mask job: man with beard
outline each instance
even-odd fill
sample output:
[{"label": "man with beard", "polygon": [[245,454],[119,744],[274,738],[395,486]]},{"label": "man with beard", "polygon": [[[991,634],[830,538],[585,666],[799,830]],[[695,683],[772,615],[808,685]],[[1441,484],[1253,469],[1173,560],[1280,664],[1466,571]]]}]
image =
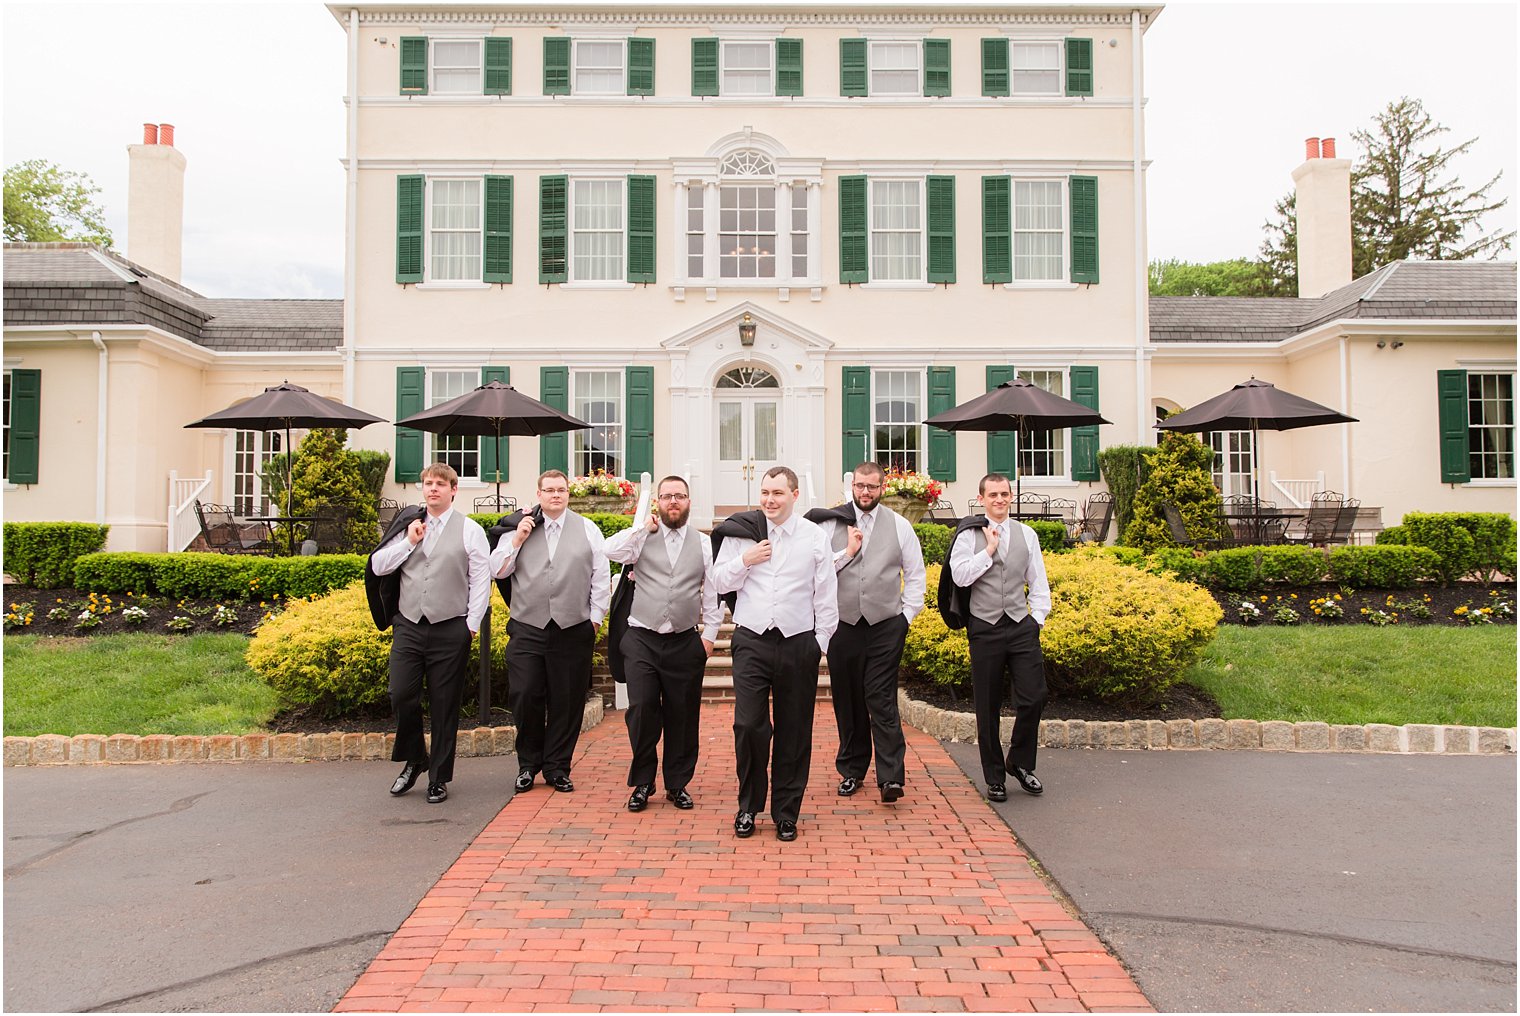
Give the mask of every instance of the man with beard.
[{"label": "man with beard", "polygon": [[634,789],[627,803],[628,811],[644,811],[653,792],[658,759],[657,748],[663,731],[665,743],[664,782],[667,798],[680,810],[695,807],[686,788],[696,769],[703,671],[717,637],[722,613],[712,575],[713,559],[709,537],[687,525],[691,505],[688,485],[680,476],[666,476],[656,488],[658,509],[645,525],[636,525],[611,536],[604,545],[608,559],[625,565],[622,581],[633,584],[626,631],[619,642],[628,697],[625,719],[633,754],[627,784]]},{"label": "man with beard", "polygon": [[[794,841],[810,765],[819,662],[838,623],[837,586],[832,552],[820,527],[793,512],[799,495],[796,473],[778,465],[761,478],[759,518],[748,511],[725,521],[714,533],[724,535],[713,572],[719,594],[734,593],[733,673],[735,701],[735,742],[740,789],[734,832],[740,839],[754,835],[757,814],[766,803],[773,733],[775,742],[773,814],[778,840]],[[775,700],[773,724],[771,699]]]},{"label": "man with beard", "polygon": [[839,625],[829,646],[831,694],[840,740],[835,766],[842,779],[837,789],[838,796],[852,796],[862,785],[875,750],[877,783],[883,802],[892,803],[903,796],[905,743],[898,710],[897,677],[908,627],[924,605],[926,578],[921,546],[910,522],[880,503],[885,479],[883,470],[876,462],[863,462],[852,471],[852,504],[845,508],[854,524],[836,517],[822,523],[833,547],[838,585]]}]

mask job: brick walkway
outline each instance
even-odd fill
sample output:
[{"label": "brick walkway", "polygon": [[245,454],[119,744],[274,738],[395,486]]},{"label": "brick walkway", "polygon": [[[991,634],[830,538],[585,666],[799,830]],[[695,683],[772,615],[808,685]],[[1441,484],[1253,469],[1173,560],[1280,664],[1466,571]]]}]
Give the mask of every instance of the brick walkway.
[{"label": "brick walkway", "polygon": [[573,775],[579,790],[566,796],[539,785],[509,803],[426,896],[337,1007],[336,1011],[817,1010],[872,1011],[1151,1011],[1133,981],[1084,924],[1069,915],[1041,882],[1011,834],[936,740],[908,727],[907,796],[895,806],[882,805],[873,784],[848,800],[834,796],[837,735],[830,707],[819,703],[812,771],[796,842],[780,843],[768,814],[748,841],[731,835],[736,787],[731,707],[709,706],[703,712],[703,752],[692,787],[697,809],[679,812],[658,793],[641,815],[626,812],[628,745],[621,712],[582,736]]}]

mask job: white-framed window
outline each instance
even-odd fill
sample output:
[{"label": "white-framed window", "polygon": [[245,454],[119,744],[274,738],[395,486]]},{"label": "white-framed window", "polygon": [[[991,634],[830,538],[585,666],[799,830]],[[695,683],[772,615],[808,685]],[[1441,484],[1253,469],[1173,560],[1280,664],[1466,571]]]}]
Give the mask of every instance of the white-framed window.
[{"label": "white-framed window", "polygon": [[271,504],[263,485],[263,469],[266,463],[282,452],[284,434],[280,431],[237,430],[234,435],[233,484],[233,510],[236,515],[269,515]]},{"label": "white-framed window", "polygon": [[624,371],[620,370],[590,370],[574,369],[570,371],[571,393],[570,414],[592,425],[590,430],[572,430],[573,440],[571,463],[573,475],[589,475],[599,470],[615,476],[623,475],[626,431],[623,390]]},{"label": "white-framed window", "polygon": [[801,185],[785,186],[778,179],[774,160],[756,150],[738,150],[724,157],[719,163],[716,186],[683,185],[685,249],[684,264],[686,278],[693,282],[792,280],[810,279],[810,188]]},{"label": "white-framed window", "polygon": [[571,224],[570,277],[572,281],[623,281],[626,276],[625,267],[626,243],[625,180],[620,179],[574,179],[571,184]]},{"label": "white-framed window", "polygon": [[0,427],[0,468],[0,474],[8,483],[10,476],[10,455],[12,412],[12,374],[9,370],[3,372],[3,400],[0,404],[3,408],[3,416],[0,421],[4,425]]},{"label": "white-framed window", "polygon": [[720,42],[720,94],[728,96],[768,96],[774,93],[773,44],[769,41],[725,41]]},{"label": "white-framed window", "polygon": [[925,372],[921,370],[900,370],[878,369],[872,373],[871,408],[872,459],[885,470],[922,471],[926,468],[925,450],[926,444],[925,429],[921,422],[925,416]]},{"label": "white-framed window", "polygon": [[482,277],[483,221],[480,179],[444,179],[430,178],[428,208],[429,240],[428,281],[479,281]]},{"label": "white-framed window", "polygon": [[[1021,476],[1045,478],[1065,478],[1067,473],[1065,429],[1029,430],[1020,436],[1018,468]],[[1017,376],[1043,390],[1064,398],[1067,385],[1066,371],[1061,369],[1017,370]]]},{"label": "white-framed window", "polygon": [[917,41],[871,41],[868,48],[869,92],[870,96],[900,95],[915,96],[921,94],[921,61],[922,44]]},{"label": "white-framed window", "polygon": [[1514,372],[1469,372],[1467,376],[1468,392],[1468,415],[1469,473],[1472,480],[1515,479],[1514,456],[1515,417],[1514,410]]},{"label": "white-framed window", "polygon": [[572,76],[574,94],[626,94],[626,40],[600,40],[578,39],[573,41]]},{"label": "white-framed window", "polygon": [[483,89],[482,40],[476,39],[462,40],[434,38],[430,40],[432,57],[429,61],[430,89],[431,94],[481,94]]},{"label": "white-framed window", "polygon": [[1201,436],[1214,453],[1212,471],[1213,483],[1224,497],[1239,495],[1255,496],[1255,452],[1251,431],[1246,430],[1207,432]]},{"label": "white-framed window", "polygon": [[[429,462],[443,462],[455,469],[461,479],[478,479],[480,474],[479,438],[471,435],[443,435],[431,434],[430,438],[432,451]],[[472,391],[480,382],[480,370],[427,370],[427,409]]]},{"label": "white-framed window", "polygon": [[1014,180],[1013,185],[1013,223],[1012,272],[1014,281],[1060,281],[1066,278],[1065,254],[1066,244],[1065,182],[1058,180]]},{"label": "white-framed window", "polygon": [[1010,56],[1011,94],[1016,95],[1063,95],[1061,76],[1062,72],[1062,42],[1053,41],[1013,41],[1010,45]]},{"label": "white-framed window", "polygon": [[892,180],[871,178],[869,182],[870,192],[870,276],[871,281],[923,281],[925,277],[925,221],[922,180]]},{"label": "white-framed window", "polygon": [[806,198],[806,190],[794,188],[791,192],[792,202],[790,211],[791,267],[792,278],[803,279],[809,277],[809,253],[808,208]]},{"label": "white-framed window", "polygon": [[721,186],[720,191],[719,253],[720,278],[727,279],[775,278],[776,273],[776,186],[735,184]]}]

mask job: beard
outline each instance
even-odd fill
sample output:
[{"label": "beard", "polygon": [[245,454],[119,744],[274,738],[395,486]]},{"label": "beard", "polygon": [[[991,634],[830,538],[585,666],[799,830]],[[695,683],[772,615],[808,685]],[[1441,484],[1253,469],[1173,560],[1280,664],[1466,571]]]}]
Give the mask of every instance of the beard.
[{"label": "beard", "polygon": [[[852,493],[852,500],[854,504],[860,512],[867,513],[874,509],[881,499],[879,494],[874,496],[870,495],[862,495],[858,493]],[[865,500],[863,504],[863,497]]]},{"label": "beard", "polygon": [[692,503],[688,500],[682,503],[681,508],[671,507],[661,509],[659,513],[661,522],[669,529],[674,530],[682,528],[688,521]]}]

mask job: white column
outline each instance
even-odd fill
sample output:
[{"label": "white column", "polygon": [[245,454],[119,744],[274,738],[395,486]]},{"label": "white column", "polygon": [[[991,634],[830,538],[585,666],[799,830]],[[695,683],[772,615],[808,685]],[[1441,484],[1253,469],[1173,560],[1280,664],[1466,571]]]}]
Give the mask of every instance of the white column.
[{"label": "white column", "polygon": [[808,248],[807,279],[812,280],[821,279],[821,181],[811,181],[807,186],[807,216]]},{"label": "white column", "polygon": [[777,188],[776,207],[776,247],[775,251],[776,279],[778,283],[791,279],[792,275],[791,262],[792,246],[791,242],[792,188],[791,181],[781,183]]},{"label": "white column", "polygon": [[706,183],[704,190],[704,275],[707,280],[716,280],[719,276],[718,238],[720,209],[719,190],[716,180]]}]

